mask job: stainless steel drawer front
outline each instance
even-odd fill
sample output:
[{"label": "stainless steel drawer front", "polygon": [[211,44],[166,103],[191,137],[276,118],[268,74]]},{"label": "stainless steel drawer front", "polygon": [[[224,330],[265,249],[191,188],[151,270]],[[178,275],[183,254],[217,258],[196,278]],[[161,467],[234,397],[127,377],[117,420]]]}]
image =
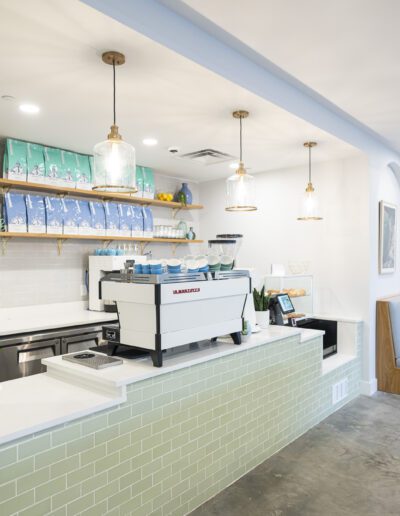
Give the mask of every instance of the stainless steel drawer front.
[{"label": "stainless steel drawer front", "polygon": [[18,352],[18,363],[33,362],[31,361],[39,360],[50,357],[55,356],[55,351],[53,346],[31,350],[23,350]]},{"label": "stainless steel drawer front", "polygon": [[43,372],[47,369],[41,363],[42,358],[59,355],[61,350],[60,339],[46,340],[0,347],[0,381],[6,381]]},{"label": "stainless steel drawer front", "polygon": [[25,334],[0,337],[0,382],[47,371],[46,367],[41,364],[41,359],[68,353],[81,351],[89,348],[98,346],[102,344],[102,325],[97,324],[91,325],[70,327]]}]

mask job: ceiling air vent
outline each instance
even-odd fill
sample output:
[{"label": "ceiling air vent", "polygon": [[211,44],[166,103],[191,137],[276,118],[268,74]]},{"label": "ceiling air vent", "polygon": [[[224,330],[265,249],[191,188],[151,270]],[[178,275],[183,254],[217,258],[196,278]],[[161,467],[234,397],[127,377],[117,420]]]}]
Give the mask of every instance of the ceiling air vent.
[{"label": "ceiling air vent", "polygon": [[195,152],[187,153],[179,155],[179,158],[194,161],[201,163],[205,165],[212,165],[229,161],[236,159],[235,157],[226,153],[221,152],[217,150],[207,148]]}]

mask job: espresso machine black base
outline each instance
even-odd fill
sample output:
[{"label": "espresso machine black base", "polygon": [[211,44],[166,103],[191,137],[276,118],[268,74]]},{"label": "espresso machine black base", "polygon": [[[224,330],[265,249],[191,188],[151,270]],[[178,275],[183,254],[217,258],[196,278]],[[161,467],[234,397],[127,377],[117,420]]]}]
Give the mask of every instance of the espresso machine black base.
[{"label": "espresso machine black base", "polygon": [[[235,345],[240,345],[242,341],[241,338],[241,332],[233,332],[235,333],[231,333],[230,335]],[[211,340],[211,342],[216,342],[218,339],[218,337],[215,337],[209,340]]]}]

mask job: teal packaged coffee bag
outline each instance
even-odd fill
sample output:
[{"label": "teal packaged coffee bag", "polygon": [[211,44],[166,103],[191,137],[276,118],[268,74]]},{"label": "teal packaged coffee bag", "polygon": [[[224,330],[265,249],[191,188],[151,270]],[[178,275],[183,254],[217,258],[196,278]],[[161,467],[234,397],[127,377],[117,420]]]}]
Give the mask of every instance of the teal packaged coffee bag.
[{"label": "teal packaged coffee bag", "polygon": [[42,145],[29,143],[27,145],[27,178],[28,182],[37,183],[44,183],[45,181],[44,149]]},{"label": "teal packaged coffee bag", "polygon": [[155,193],[155,189],[154,174],[152,169],[148,167],[142,167],[143,179],[143,190],[142,197],[150,199],[154,199]]},{"label": "teal packaged coffee bag", "polygon": [[59,186],[62,186],[71,188],[75,188],[77,167],[77,155],[73,152],[62,150],[61,153],[62,167],[59,176]]},{"label": "teal packaged coffee bag", "polygon": [[136,186],[138,191],[137,191],[136,195],[139,197],[143,197],[144,183],[144,174],[143,169],[144,167],[137,165],[136,168]]},{"label": "teal packaged coffee bag", "polygon": [[76,175],[76,188],[81,189],[92,189],[91,168],[90,169],[89,155],[77,154],[76,155],[78,163],[78,167]]},{"label": "teal packaged coffee bag", "polygon": [[27,143],[23,141],[7,138],[3,162],[3,176],[9,180],[20,181],[27,181]]},{"label": "teal packaged coffee bag", "polygon": [[56,148],[48,147],[44,147],[45,169],[45,180],[46,184],[60,186],[60,176],[62,167],[61,150]]}]

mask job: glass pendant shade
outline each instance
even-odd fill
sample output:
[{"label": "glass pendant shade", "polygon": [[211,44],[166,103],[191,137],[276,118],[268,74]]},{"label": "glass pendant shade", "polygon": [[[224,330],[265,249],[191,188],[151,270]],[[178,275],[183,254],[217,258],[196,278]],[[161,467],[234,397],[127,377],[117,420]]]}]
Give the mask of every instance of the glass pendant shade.
[{"label": "glass pendant shade", "polygon": [[300,215],[297,220],[322,220],[322,218],[319,214],[319,202],[318,197],[311,183],[309,183],[303,196],[301,204]]},{"label": "glass pendant shade", "polygon": [[227,202],[226,211],[253,211],[257,210],[255,202],[255,182],[254,177],[247,173],[243,167],[243,164],[240,164],[238,169],[235,174],[229,177],[226,182],[227,190]]},{"label": "glass pendant shade", "polygon": [[300,214],[297,220],[305,221],[320,220],[324,219],[320,216],[319,209],[319,203],[318,198],[311,180],[311,149],[318,144],[315,142],[305,142],[304,147],[308,148],[308,183],[304,194],[301,203]]},{"label": "glass pendant shade", "polygon": [[123,141],[120,136],[116,138],[110,137],[111,132],[108,139],[95,145],[94,150],[94,168],[93,189],[100,191],[131,193],[137,192],[136,181],[136,165],[135,150],[133,146]]},{"label": "glass pendant shade", "polygon": [[242,158],[242,119],[249,117],[249,112],[242,110],[234,111],[232,114],[235,119],[239,119],[240,125],[240,158],[239,165],[234,175],[230,176],[226,181],[227,194],[226,199],[227,204],[225,210],[233,212],[256,211],[257,209],[255,202],[255,182],[254,177],[247,173]]},{"label": "glass pendant shade", "polygon": [[125,63],[125,56],[119,52],[113,51],[109,51],[102,54],[102,61],[113,67],[113,124],[106,140],[95,145],[93,152],[94,172],[92,180],[94,190],[107,192],[120,193],[133,193],[137,192],[136,181],[136,163],[135,150],[133,146],[123,141],[116,124],[116,86],[115,67]]}]

